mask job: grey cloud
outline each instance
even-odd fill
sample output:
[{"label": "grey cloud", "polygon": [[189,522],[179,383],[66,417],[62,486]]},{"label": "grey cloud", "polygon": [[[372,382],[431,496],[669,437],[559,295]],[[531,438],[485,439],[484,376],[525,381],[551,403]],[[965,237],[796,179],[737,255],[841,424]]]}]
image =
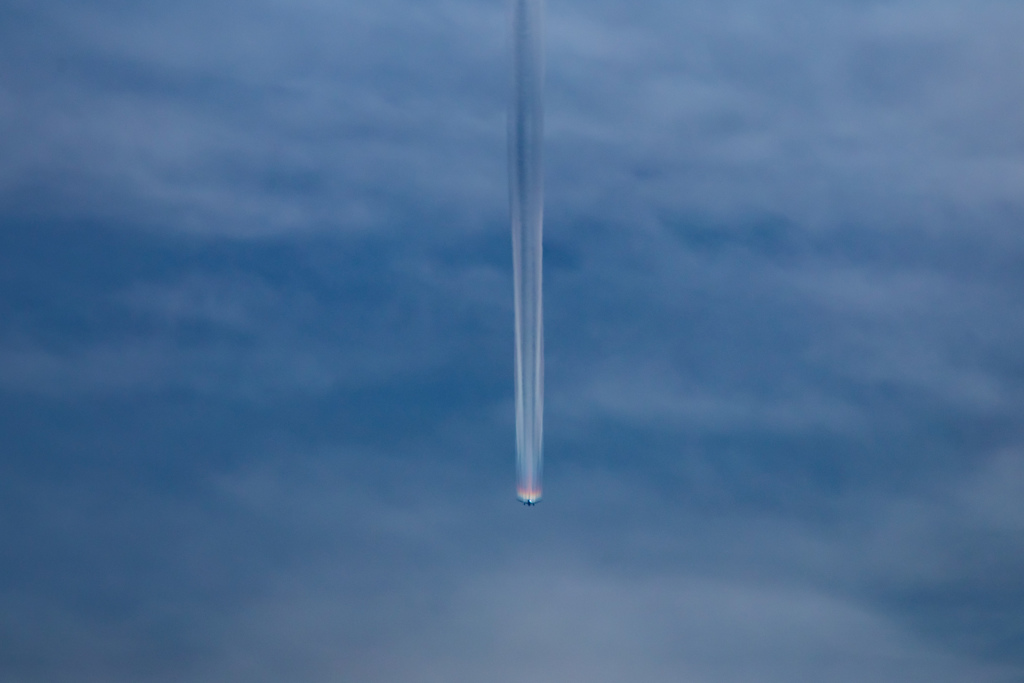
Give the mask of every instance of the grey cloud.
[{"label": "grey cloud", "polygon": [[[857,680],[866,673],[879,680],[975,680],[1009,681],[1008,672],[994,667],[982,671],[929,649],[884,620],[857,607],[822,596],[690,579],[631,583],[570,570],[550,571],[526,567],[516,574],[483,575],[470,581],[423,627],[428,636],[395,636],[389,655],[370,650],[369,657],[344,653],[342,661],[326,659],[316,679],[328,679],[336,669],[353,671],[365,680],[462,681],[484,676],[501,682],[527,677],[547,682],[578,676],[597,681],[611,681],[638,675],[646,680],[747,681],[811,680],[824,677],[840,680]],[[262,634],[256,642],[274,650],[295,647],[296,619],[311,622],[301,645],[314,642],[327,654],[338,636],[320,600],[287,595],[263,607],[250,623],[282,623],[285,628]],[[260,675],[255,666],[241,675]],[[254,649],[247,642],[238,649]],[[539,605],[524,610],[523,603]]]},{"label": "grey cloud", "polygon": [[[45,60],[18,39],[8,49],[7,128],[6,201],[18,206],[59,177],[65,209],[154,221],[148,206],[161,206],[162,225],[244,234],[315,229],[380,229],[425,211],[467,231],[504,215],[502,11],[484,2],[440,3],[429,10],[395,2],[370,11],[357,5],[211,5],[156,9],[62,5],[61,19],[45,21],[23,9],[30,35],[50,44]],[[1006,65],[1017,63],[1019,13],[1012,4],[907,3],[742,3],[722,9],[701,3],[652,5],[623,17],[617,3],[554,6],[551,23],[550,194],[554,222],[572,215],[602,215],[648,226],[666,211],[698,213],[728,220],[772,213],[811,227],[866,222],[896,228],[909,222],[950,226],[950,211],[981,218],[999,204],[1017,207],[1020,185],[1014,112],[1023,93]]]},{"label": "grey cloud", "polygon": [[[428,22],[414,11],[388,21],[385,7],[373,14],[349,4],[319,17],[317,11],[278,8],[182,7],[176,10],[64,7],[63,21],[44,22],[30,12],[19,29],[49,47],[43,56],[25,46],[26,38],[13,37],[6,69],[16,74],[6,96],[15,104],[5,123],[12,148],[5,156],[5,203],[29,215],[86,215],[205,233],[260,234],[308,229],[354,230],[381,227],[409,217],[409,209],[462,214],[457,224],[494,216],[494,208],[481,210],[477,201],[452,201],[453,193],[503,197],[501,182],[486,180],[501,175],[501,95],[482,107],[465,92],[474,81],[487,93],[490,74],[477,68],[456,79],[445,79],[452,50],[436,51],[434,41],[458,25],[457,39],[470,56],[461,63],[496,63],[499,53],[481,32],[501,26],[469,5],[453,7]],[[439,21],[445,14],[461,18],[456,23]]]},{"label": "grey cloud", "polygon": [[0,672],[22,682],[77,676],[84,680],[498,680],[521,676],[520,658],[545,667],[533,676],[665,680],[1021,680],[1020,400],[1023,393],[1020,260],[1019,9],[1013,3],[899,2],[550,3],[547,273],[550,499],[527,518],[512,506],[511,303],[504,181],[504,11],[494,2],[180,3],[157,8],[121,3],[9,3],[0,22],[0,427],[0,531],[8,552],[0,566]]},{"label": "grey cloud", "polygon": [[[601,681],[639,674],[650,680],[814,680],[826,676],[852,681],[869,674],[878,680],[1019,681],[1019,656],[1003,651],[994,664],[975,661],[968,628],[931,617],[923,638],[906,615],[922,615],[921,607],[897,609],[874,597],[877,581],[891,581],[897,568],[906,586],[941,585],[944,570],[960,576],[962,563],[953,561],[940,501],[905,500],[851,516],[837,528],[766,516],[678,514],[676,501],[653,498],[645,485],[625,478],[575,477],[555,509],[525,524],[493,495],[496,479],[479,488],[450,489],[442,482],[483,480],[443,460],[403,459],[398,473],[382,476],[379,464],[395,457],[366,451],[312,455],[289,448],[289,459],[271,459],[207,479],[201,500],[149,499],[145,516],[128,515],[130,500],[96,509],[97,494],[63,507],[77,522],[67,527],[91,529],[98,513],[114,522],[98,540],[90,530],[81,570],[104,575],[124,573],[124,557],[96,552],[131,528],[141,535],[129,556],[165,558],[161,563],[136,564],[126,583],[107,590],[132,601],[103,621],[56,603],[43,592],[23,591],[18,634],[28,656],[17,668],[24,680],[42,680],[67,671],[57,662],[32,661],[47,638],[41,631],[54,621],[64,629],[65,647],[84,672],[111,680],[278,680],[297,675],[312,681],[356,676],[363,680],[512,680],[526,673],[542,680],[560,680],[573,672]],[[639,493],[641,502],[607,515],[587,501],[593,497],[618,507]],[[591,522],[587,536],[574,535],[582,518]],[[468,503],[478,512],[470,519],[461,512]],[[208,509],[221,511],[212,526]],[[180,596],[173,607],[162,596]]]},{"label": "grey cloud", "polygon": [[[566,6],[552,21],[552,199],[569,198],[574,207],[608,209],[600,197],[616,196],[617,215],[634,224],[648,218],[653,207],[698,211],[728,220],[766,213],[784,216],[807,227],[879,222],[894,228],[911,221],[942,222],[942,213],[955,209],[984,213],[992,201],[1016,205],[1018,175],[1012,169],[1014,122],[999,102],[1020,100],[1020,89],[1003,66],[1017,61],[1013,28],[1021,17],[1008,5],[921,4],[908,2],[881,4],[742,3],[715,9],[701,3],[651,7],[628,19],[617,5],[606,2],[591,10]],[[859,75],[868,59],[886,64],[887,90],[903,94],[901,102],[888,101]],[[598,57],[574,40],[576,23],[595,25],[601,21]],[[583,168],[601,168],[601,174],[586,173],[588,190],[579,182]],[[996,155],[980,152],[986,138]]]},{"label": "grey cloud", "polygon": [[[487,245],[463,245],[468,251],[442,249],[426,254],[415,246],[392,245],[383,239],[278,241],[257,245],[231,239],[182,243],[118,237],[116,233],[71,226],[11,226],[6,242],[11,254],[38,252],[42,271],[10,262],[9,280],[18,293],[7,301],[7,324],[0,347],[0,383],[9,389],[57,396],[161,391],[173,387],[260,401],[284,394],[316,395],[435,374],[471,348],[484,364],[509,346],[500,342],[512,323],[504,270],[490,262]],[[61,271],[61,265],[94,252],[99,260]],[[489,381],[496,372],[490,369],[482,379]],[[48,250],[50,240],[61,244]]]}]

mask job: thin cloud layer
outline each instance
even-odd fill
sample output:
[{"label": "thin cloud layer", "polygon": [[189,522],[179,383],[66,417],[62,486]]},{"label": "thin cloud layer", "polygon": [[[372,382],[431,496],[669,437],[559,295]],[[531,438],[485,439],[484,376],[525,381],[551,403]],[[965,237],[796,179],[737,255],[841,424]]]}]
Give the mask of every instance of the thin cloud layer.
[{"label": "thin cloud layer", "polygon": [[1022,9],[1009,2],[740,2],[548,2],[547,501],[527,515],[513,503],[512,296],[505,181],[506,7],[486,1],[275,2],[138,6],[115,2],[8,3],[0,13],[0,542],[0,678],[16,681],[367,681],[586,680],[1019,682],[1024,679],[1024,482],[1021,233],[1024,145],[1019,126]]}]

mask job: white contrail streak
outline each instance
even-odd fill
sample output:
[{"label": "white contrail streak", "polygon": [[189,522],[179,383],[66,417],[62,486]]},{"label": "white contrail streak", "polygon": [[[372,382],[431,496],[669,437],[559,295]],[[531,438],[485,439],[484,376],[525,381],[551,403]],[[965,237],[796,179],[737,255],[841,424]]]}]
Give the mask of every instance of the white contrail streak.
[{"label": "white contrail streak", "polygon": [[543,0],[512,0],[513,79],[509,125],[509,174],[514,275],[516,416],[517,426],[517,494],[520,501],[531,505],[540,500],[542,494],[543,388],[542,232],[543,224],[543,173],[542,162],[544,62],[543,53]]}]

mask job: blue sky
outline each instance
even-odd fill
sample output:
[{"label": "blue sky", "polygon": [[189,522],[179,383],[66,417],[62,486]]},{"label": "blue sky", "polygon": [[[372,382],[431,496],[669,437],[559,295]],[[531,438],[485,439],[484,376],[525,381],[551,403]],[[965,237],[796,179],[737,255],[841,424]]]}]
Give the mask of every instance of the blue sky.
[{"label": "blue sky", "polygon": [[546,292],[546,500],[532,510],[515,503],[511,261],[505,165],[507,6],[490,0],[84,2],[7,1],[0,10],[0,679],[14,683],[54,681],[249,683],[532,681],[1021,683],[1024,679],[1024,208],[1024,6],[992,0],[653,2],[548,0]]}]

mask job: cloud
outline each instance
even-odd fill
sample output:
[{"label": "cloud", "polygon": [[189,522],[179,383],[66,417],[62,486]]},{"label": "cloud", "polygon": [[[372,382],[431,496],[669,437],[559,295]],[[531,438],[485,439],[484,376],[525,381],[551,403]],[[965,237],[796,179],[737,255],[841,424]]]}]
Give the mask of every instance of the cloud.
[{"label": "cloud", "polygon": [[552,17],[551,196],[555,208],[568,199],[567,213],[612,211],[623,221],[648,223],[664,212],[699,213],[730,223],[748,216],[777,215],[807,227],[823,228],[865,224],[894,228],[927,222],[935,229],[954,227],[950,212],[983,216],[996,203],[1017,207],[1016,127],[1002,103],[1021,100],[1021,88],[1004,72],[1018,48],[1012,36],[1022,17],[1007,5],[994,3],[979,8],[958,3],[867,3],[748,2],[721,7],[700,3],[651,5],[626,17],[615,3],[564,5]]},{"label": "cloud", "polygon": [[[320,585],[308,596],[285,594],[247,616],[248,624],[278,624],[262,633],[243,635],[236,651],[272,652],[285,661],[293,651],[319,650],[325,659],[309,678],[324,681],[335,676],[357,676],[364,680],[459,681],[485,676],[496,681],[518,680],[524,676],[541,681],[557,681],[577,675],[595,681],[612,681],[635,675],[651,681],[710,681],[859,680],[867,673],[876,680],[1009,681],[1011,672],[994,667],[981,669],[933,649],[877,615],[826,596],[682,577],[669,580],[636,582],[591,575],[579,570],[547,570],[524,566],[519,572],[475,577],[441,604],[432,604],[431,616],[392,614],[389,623],[412,623],[411,633],[389,633],[387,653],[372,649],[358,654],[346,650],[330,655],[342,643],[351,642],[346,628],[339,631],[336,620],[344,614],[344,606],[326,607]],[[228,681],[256,675],[256,680],[277,680],[239,655],[221,675]],[[374,629],[372,616],[366,630]]]},{"label": "cloud", "polygon": [[[379,3],[373,12],[350,4],[183,4],[159,10],[66,2],[48,16],[24,6],[13,17],[6,56],[3,183],[4,204],[30,215],[85,215],[207,234],[265,235],[284,232],[392,230],[423,215],[445,218],[446,229],[475,231],[504,217],[504,113],[503,12],[492,4],[464,1],[420,7],[401,2]],[[649,227],[667,214],[701,215],[728,222],[771,214],[817,229],[861,224],[950,230],[1010,206],[1019,213],[1021,174],[1015,113],[1024,94],[1006,65],[1016,63],[1021,13],[1008,3],[904,2],[893,3],[744,2],[727,7],[655,3],[625,17],[616,3],[570,3],[553,7],[550,24],[549,195],[554,223],[589,214]]]},{"label": "cloud", "polygon": [[[11,390],[57,396],[159,392],[173,388],[261,401],[292,395],[313,395],[390,383],[440,372],[469,347],[481,347],[475,362],[494,357],[496,331],[511,328],[510,298],[503,273],[476,244],[462,244],[463,253],[430,252],[378,238],[281,240],[255,245],[247,240],[224,239],[181,242],[76,226],[12,225],[6,236],[13,296],[7,302],[7,325],[0,340],[0,384]],[[97,253],[96,261],[79,256]]]},{"label": "cloud", "polygon": [[[4,630],[17,634],[23,656],[5,655],[9,669],[30,682],[65,674],[69,664],[39,658],[57,625],[62,635],[62,652],[96,680],[281,680],[298,674],[311,681],[346,679],[415,681],[536,678],[555,681],[576,674],[601,682],[635,674],[649,680],[742,681],[853,679],[1015,682],[1020,676],[1019,652],[979,652],[979,645],[1005,638],[1008,624],[986,623],[981,612],[959,625],[964,613],[940,600],[901,603],[877,588],[913,590],[963,576],[963,561],[953,561],[957,529],[949,529],[941,497],[882,501],[868,508],[855,499],[837,524],[759,514],[680,514],[685,503],[658,495],[642,481],[581,474],[539,518],[526,519],[495,492],[496,478],[470,473],[438,452],[396,455],[363,451],[310,453],[288,447],[207,479],[199,490],[182,497],[137,492],[115,502],[101,491],[58,497],[41,518],[68,534],[86,533],[70,555],[77,561],[54,575],[36,575],[9,604]],[[72,569],[80,577],[55,594],[47,588]],[[991,585],[991,577],[973,576],[977,586]]]},{"label": "cloud", "polygon": [[454,680],[856,680],[1019,681],[1021,673],[1020,402],[1022,396],[1021,243],[1020,30],[1024,12],[1011,3],[916,2],[550,3],[547,268],[548,501],[525,516],[512,503],[511,288],[504,180],[505,18],[498,4],[472,1],[346,3],[266,1],[130,6],[115,2],[9,3],[0,13],[0,308],[0,536],[13,559],[0,570],[0,672],[13,680]]},{"label": "cloud", "polygon": [[[314,230],[347,231],[382,228],[408,218],[407,207],[481,218],[477,202],[451,199],[454,192],[503,195],[501,176],[501,102],[463,107],[465,85],[445,78],[452,49],[435,52],[433,45],[451,28],[438,17],[426,22],[417,13],[381,6],[376,13],[336,8],[214,5],[148,11],[67,3],[59,17],[45,19],[30,10],[17,16],[22,38],[14,34],[5,70],[14,73],[6,96],[17,103],[3,123],[11,146],[3,168],[5,204],[25,215],[51,217],[84,216],[201,233],[248,235]],[[479,33],[501,27],[468,4],[444,12],[459,19],[455,45],[490,64],[499,55]],[[418,51],[429,53],[439,71],[422,84],[417,78],[426,64],[408,59]],[[27,36],[46,36],[47,49],[27,46]],[[487,88],[485,71],[467,74]],[[469,152],[492,147],[491,159]],[[447,162],[453,153],[462,163]]]}]

